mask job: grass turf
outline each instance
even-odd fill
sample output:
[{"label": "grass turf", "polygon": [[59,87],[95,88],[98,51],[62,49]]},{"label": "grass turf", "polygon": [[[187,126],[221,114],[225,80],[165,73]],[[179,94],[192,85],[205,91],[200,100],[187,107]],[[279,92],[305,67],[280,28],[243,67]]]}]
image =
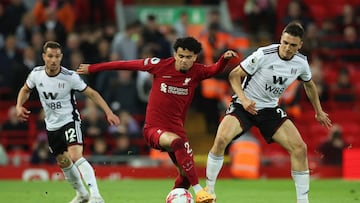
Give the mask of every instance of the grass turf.
[{"label": "grass turf", "polygon": [[[218,203],[296,203],[294,184],[291,179],[285,179],[253,180],[255,181],[222,179],[218,181],[216,188]],[[168,192],[170,191],[174,181],[170,179],[163,179],[159,180],[118,180],[116,181],[106,180],[97,181],[102,194],[107,203],[163,203]],[[41,182],[35,181],[31,182],[13,181],[0,181],[0,192],[1,202],[30,203],[39,203],[43,202],[60,203],[65,203],[72,199],[75,193],[67,182],[63,181],[57,181]],[[310,203],[360,203],[360,182],[356,181],[346,181],[335,179],[329,180],[311,180],[310,199]],[[204,186],[204,180],[201,181]]]}]

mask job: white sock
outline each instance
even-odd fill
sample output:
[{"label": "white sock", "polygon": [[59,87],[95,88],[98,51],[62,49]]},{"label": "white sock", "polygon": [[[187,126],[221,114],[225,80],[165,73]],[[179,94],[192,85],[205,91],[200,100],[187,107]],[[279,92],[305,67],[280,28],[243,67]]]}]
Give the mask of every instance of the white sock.
[{"label": "white sock", "polygon": [[308,203],[308,194],[309,190],[310,180],[309,170],[305,171],[291,171],[291,174],[293,179],[295,183],[297,199],[297,203]]},{"label": "white sock", "polygon": [[75,164],[79,170],[83,178],[89,189],[91,196],[99,197],[100,196],[98,188],[94,171],[92,167],[87,160],[83,157],[81,158],[75,162]]},{"label": "white sock", "polygon": [[206,174],[206,185],[209,192],[214,193],[216,180],[219,173],[223,165],[224,160],[224,156],[216,156],[210,152],[209,152],[207,161]]},{"label": "white sock", "polygon": [[74,165],[72,162],[71,165],[65,168],[61,168],[65,177],[65,178],[77,192],[78,193],[83,196],[87,195],[88,193],[82,181],[80,174],[78,170]]},{"label": "white sock", "polygon": [[203,189],[200,184],[195,184],[197,185],[193,185],[192,187],[194,191],[195,194],[199,192],[199,191]]}]

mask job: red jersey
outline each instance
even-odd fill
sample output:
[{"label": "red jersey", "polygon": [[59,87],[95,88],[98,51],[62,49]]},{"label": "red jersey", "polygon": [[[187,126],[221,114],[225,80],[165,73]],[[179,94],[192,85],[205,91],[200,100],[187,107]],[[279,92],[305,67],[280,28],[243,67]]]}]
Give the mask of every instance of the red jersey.
[{"label": "red jersey", "polygon": [[162,128],[168,131],[176,133],[181,136],[185,135],[184,124],[186,116],[194,95],[195,89],[202,80],[209,78],[224,70],[228,61],[222,56],[218,61],[218,62],[212,65],[205,65],[196,63],[185,73],[180,72],[175,69],[175,60],[173,57],[165,59],[152,58],[124,61],[117,61],[94,64],[89,66],[89,72],[92,73],[107,70],[129,70],[146,71],[152,74],[154,78],[150,94],[146,112],[145,125]]}]

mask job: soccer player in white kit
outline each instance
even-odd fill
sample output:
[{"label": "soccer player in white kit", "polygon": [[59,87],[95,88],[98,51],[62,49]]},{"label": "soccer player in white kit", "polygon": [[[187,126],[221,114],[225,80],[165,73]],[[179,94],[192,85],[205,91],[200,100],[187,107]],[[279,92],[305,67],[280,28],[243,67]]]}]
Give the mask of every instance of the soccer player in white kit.
[{"label": "soccer player in white kit", "polygon": [[215,200],[215,185],[217,177],[223,165],[224,155],[226,146],[236,137],[249,130],[252,126],[256,126],[260,131],[267,143],[276,142],[289,152],[291,163],[291,174],[295,183],[297,203],[308,203],[309,181],[310,177],[307,156],[307,148],[299,132],[284,110],[278,106],[278,101],[280,96],[289,85],[295,80],[302,80],[307,95],[315,110],[315,118],[322,125],[328,128],[332,125],[327,113],[322,109],[316,87],[311,78],[310,68],[306,57],[297,51],[302,47],[304,30],[300,24],[293,22],[286,26],[282,33],[280,44],[274,44],[259,48],[239,64],[236,68],[232,70],[229,76],[229,80],[235,93],[233,100],[218,128],[217,134],[213,145],[208,155],[206,174],[206,179],[207,191],[213,195]]},{"label": "soccer player in white kit", "polygon": [[[76,196],[69,203],[82,203],[86,202],[93,203],[105,203],[99,192],[94,171],[92,167],[89,163],[83,156],[83,137],[80,126],[81,122],[79,112],[76,106],[75,91],[80,91],[95,102],[105,112],[108,122],[112,125],[117,125],[120,123],[119,119],[112,111],[98,92],[89,87],[80,77],[75,71],[68,70],[60,65],[63,55],[61,49],[61,45],[56,42],[50,41],[44,44],[42,57],[45,63],[44,66],[35,67],[29,75],[24,85],[20,90],[18,95],[16,108],[18,117],[25,122],[28,119],[30,112],[23,106],[28,99],[32,90],[36,88],[39,94],[40,101],[45,112],[45,120],[50,152],[56,157],[57,163],[62,170],[66,179],[76,191]],[[87,191],[82,181],[81,175],[90,190],[90,196]]]}]

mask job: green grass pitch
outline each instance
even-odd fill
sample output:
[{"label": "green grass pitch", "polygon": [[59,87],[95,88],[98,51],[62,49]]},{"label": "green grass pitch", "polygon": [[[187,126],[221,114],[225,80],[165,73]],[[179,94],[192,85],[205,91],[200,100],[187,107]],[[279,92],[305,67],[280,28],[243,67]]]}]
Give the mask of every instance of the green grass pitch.
[{"label": "green grass pitch", "polygon": [[[216,187],[218,203],[296,203],[293,180],[289,179],[245,180],[220,179]],[[164,203],[166,195],[171,189],[173,184],[173,180],[169,179],[154,180],[106,180],[97,181],[103,196],[107,203]],[[67,182],[63,181],[52,181],[46,182],[34,181],[30,182],[14,181],[0,181],[0,192],[1,202],[30,203],[40,203],[44,202],[57,203],[67,203],[73,197],[75,193]],[[328,180],[311,180],[310,199],[310,203],[360,203],[360,181],[346,181],[338,179],[332,179]],[[204,186],[204,179],[200,181]]]}]

